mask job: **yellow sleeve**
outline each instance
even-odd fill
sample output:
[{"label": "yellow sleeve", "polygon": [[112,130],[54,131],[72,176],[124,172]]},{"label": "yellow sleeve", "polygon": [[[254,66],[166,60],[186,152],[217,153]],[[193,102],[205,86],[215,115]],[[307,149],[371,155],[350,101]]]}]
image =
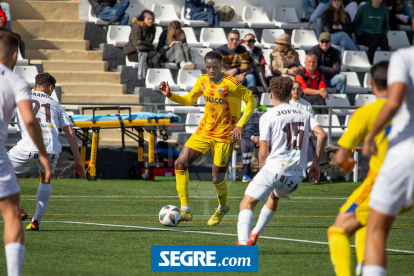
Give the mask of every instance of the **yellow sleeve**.
[{"label": "yellow sleeve", "polygon": [[190,106],[194,104],[197,100],[203,93],[203,92],[200,79],[202,77],[200,77],[195,84],[192,90],[187,95],[183,96],[181,96],[171,93],[171,97],[169,99],[172,101],[182,105]]},{"label": "yellow sleeve", "polygon": [[352,151],[359,143],[363,141],[369,130],[368,125],[369,114],[365,113],[363,109],[358,109],[360,110],[355,111],[351,118],[347,131],[342,135],[338,142],[338,145],[344,148]]},{"label": "yellow sleeve", "polygon": [[242,100],[247,104],[243,115],[238,122],[236,126],[243,128],[253,113],[257,105],[256,101],[252,95],[252,91],[248,89],[239,82],[237,80],[237,87],[236,84],[232,82],[231,85],[234,89],[233,92],[236,97],[241,99]]}]

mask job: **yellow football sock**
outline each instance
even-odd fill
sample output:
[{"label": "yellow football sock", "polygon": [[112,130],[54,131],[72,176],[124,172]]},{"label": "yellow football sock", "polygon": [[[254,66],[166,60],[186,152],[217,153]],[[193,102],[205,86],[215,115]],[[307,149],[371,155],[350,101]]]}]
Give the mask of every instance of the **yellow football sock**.
[{"label": "yellow football sock", "polygon": [[366,227],[364,227],[360,229],[355,233],[355,241],[357,260],[358,264],[363,262],[364,258],[365,245],[366,235]]},{"label": "yellow football sock", "polygon": [[328,238],[330,251],[331,261],[333,265],[336,276],[353,276],[352,269],[352,256],[350,244],[350,237],[348,233],[344,230],[340,228],[336,227],[330,227],[328,230]]},{"label": "yellow football sock", "polygon": [[220,206],[226,206],[227,202],[227,192],[228,188],[226,180],[224,180],[224,181],[218,184],[215,184],[216,189],[217,191],[217,195],[218,201]]},{"label": "yellow football sock", "polygon": [[176,187],[181,204],[181,206],[189,206],[189,175],[188,170],[175,170],[176,178]]}]

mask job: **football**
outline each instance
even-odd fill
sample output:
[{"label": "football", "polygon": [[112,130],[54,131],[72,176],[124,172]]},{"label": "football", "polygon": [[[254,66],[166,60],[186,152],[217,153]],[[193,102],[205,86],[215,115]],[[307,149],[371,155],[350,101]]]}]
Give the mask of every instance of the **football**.
[{"label": "football", "polygon": [[181,217],[181,213],[178,207],[171,205],[167,205],[160,210],[159,216],[159,220],[164,226],[173,227],[177,226],[179,224]]}]

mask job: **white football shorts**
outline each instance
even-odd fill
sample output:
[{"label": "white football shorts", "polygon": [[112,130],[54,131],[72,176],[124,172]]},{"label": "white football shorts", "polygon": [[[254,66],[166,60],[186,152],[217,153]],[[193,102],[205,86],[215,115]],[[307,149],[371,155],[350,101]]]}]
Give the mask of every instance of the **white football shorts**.
[{"label": "white football shorts", "polygon": [[287,176],[282,173],[278,172],[278,173],[268,169],[265,165],[253,179],[248,186],[245,192],[245,194],[254,198],[260,201],[266,201],[273,189],[276,196],[280,198],[286,198],[290,199],[289,194],[296,190],[300,185],[304,178],[303,176]]},{"label": "white football shorts", "polygon": [[6,149],[4,149],[4,153],[0,153],[0,198],[4,198],[9,196],[20,192],[20,187],[19,187],[17,179],[12,166],[6,154]]},{"label": "white football shorts", "polygon": [[[33,164],[37,163],[40,170],[44,173],[45,171],[43,165],[39,161],[39,152],[27,152],[19,151],[18,147],[14,147],[7,153],[13,167],[16,174],[21,174],[29,172]],[[57,154],[49,154],[49,158],[51,165],[52,174],[54,173],[57,163],[59,155]]]},{"label": "white football shorts", "polygon": [[389,151],[386,156],[375,183],[371,192],[369,207],[385,215],[392,216],[397,216],[401,209],[409,207],[413,205],[414,179],[414,158],[412,157],[402,158],[402,156],[391,151]]}]

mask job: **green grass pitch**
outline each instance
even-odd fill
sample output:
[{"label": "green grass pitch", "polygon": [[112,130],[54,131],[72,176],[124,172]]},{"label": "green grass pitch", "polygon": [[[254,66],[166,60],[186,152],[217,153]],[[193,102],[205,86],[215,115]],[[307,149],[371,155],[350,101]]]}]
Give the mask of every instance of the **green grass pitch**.
[{"label": "green grass pitch", "polygon": [[[158,221],[158,214],[161,208],[168,204],[180,206],[175,187],[175,181],[152,182],[125,180],[99,180],[95,182],[76,180],[52,180],[52,196],[45,216],[38,232],[25,231],[26,255],[23,268],[23,275],[141,275],[156,274],[151,272],[151,245],[235,245],[237,238],[237,229],[238,207],[247,185],[239,181],[229,183],[229,205],[231,209],[220,224],[210,228],[206,223],[216,208],[215,189],[211,181],[190,181],[190,199],[194,215],[193,222],[181,223],[175,228],[164,228]],[[334,275],[330,262],[328,244],[309,243],[304,241],[327,242],[326,232],[344,201],[360,183],[329,183],[324,185],[312,186],[304,183],[292,196],[292,200],[281,200],[276,215],[261,235],[268,237],[275,237],[283,239],[260,238],[258,243],[259,249],[259,272],[255,275]],[[414,213],[410,212],[399,217],[392,228],[387,248],[408,251],[413,253],[395,252],[388,252],[388,275],[413,275],[414,267]],[[38,182],[36,179],[21,179],[22,197],[21,202],[31,218],[35,211]],[[0,250],[0,275],[6,275],[4,250]],[[263,204],[259,204],[255,211],[255,222],[258,217]],[[167,231],[160,231],[155,229],[196,231],[191,233]],[[225,233],[233,235],[218,235],[196,232]],[[192,275],[196,273],[177,273],[174,275]],[[295,239],[298,241],[289,241],[284,239]],[[22,226],[29,224],[27,219]]]}]

